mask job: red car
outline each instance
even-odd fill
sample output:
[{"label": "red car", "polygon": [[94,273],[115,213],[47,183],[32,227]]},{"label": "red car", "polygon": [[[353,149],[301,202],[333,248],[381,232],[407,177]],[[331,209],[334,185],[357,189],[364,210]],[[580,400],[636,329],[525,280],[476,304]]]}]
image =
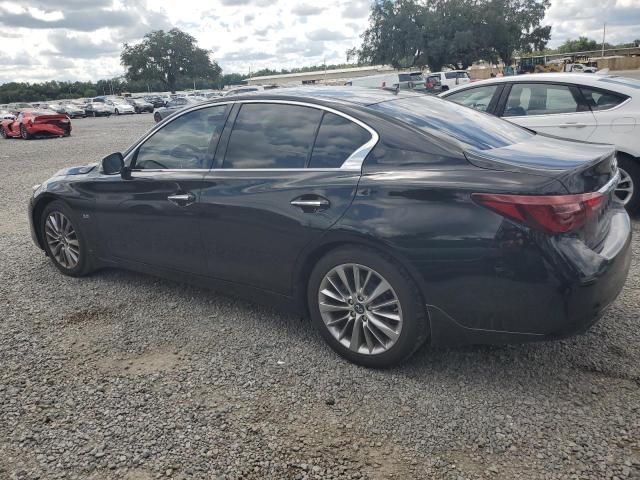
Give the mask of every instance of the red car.
[{"label": "red car", "polygon": [[20,137],[24,139],[29,139],[39,135],[48,136],[69,136],[71,132],[71,122],[67,116],[52,111],[40,110],[25,110],[20,112],[15,120],[3,120],[0,124],[0,134],[3,138]]}]

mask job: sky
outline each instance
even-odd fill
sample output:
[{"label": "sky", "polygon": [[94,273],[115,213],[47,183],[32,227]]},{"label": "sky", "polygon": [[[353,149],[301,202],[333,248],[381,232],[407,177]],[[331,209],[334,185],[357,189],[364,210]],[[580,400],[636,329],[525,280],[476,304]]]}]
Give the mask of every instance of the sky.
[{"label": "sky", "polygon": [[[371,0],[40,0],[0,1],[0,81],[95,80],[122,75],[125,71],[118,60],[123,43],[135,43],[151,30],[177,27],[195,36],[199,46],[212,51],[212,58],[218,62],[225,73],[246,73],[268,67],[277,69],[346,62],[346,50],[359,44],[361,34],[367,26]],[[551,47],[561,44],[564,40],[582,35],[601,40],[603,23],[607,21],[607,41],[611,43],[631,42],[640,36],[640,0],[551,0],[552,4],[543,23],[552,26]]]}]

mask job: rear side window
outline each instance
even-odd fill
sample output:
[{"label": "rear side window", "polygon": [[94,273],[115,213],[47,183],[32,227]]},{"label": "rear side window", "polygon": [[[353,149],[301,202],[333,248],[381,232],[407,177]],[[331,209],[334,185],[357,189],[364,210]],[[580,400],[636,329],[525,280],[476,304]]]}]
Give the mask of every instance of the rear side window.
[{"label": "rear side window", "polygon": [[370,105],[369,108],[390,116],[401,122],[407,123],[430,134],[439,136],[444,135],[456,140],[471,148],[482,150],[502,147],[522,142],[532,137],[534,134],[522,128],[493,116],[470,109],[445,100],[427,95],[417,95],[412,97]]},{"label": "rear side window", "polygon": [[625,101],[628,97],[621,95],[615,94],[611,92],[599,90],[595,90],[585,87],[579,87],[587,103],[593,111],[598,111],[607,110],[616,106]]},{"label": "rear side window", "polygon": [[304,168],[311,153],[317,129],[322,117],[322,111],[314,108],[293,105],[256,103],[242,105],[232,130],[222,168],[249,169],[282,168]]},{"label": "rear side window", "polygon": [[471,88],[458,92],[452,94],[445,97],[446,99],[465,106],[481,111],[486,111],[499,85],[488,85],[479,87]]},{"label": "rear side window", "polygon": [[579,111],[579,105],[569,87],[565,85],[541,84],[514,84],[511,89],[504,114],[505,117],[518,116],[546,115],[553,114],[571,113]]},{"label": "rear side window", "polygon": [[325,112],[317,136],[309,165],[310,168],[339,168],[350,155],[371,139],[371,135],[368,131],[351,121],[343,117],[329,112]]}]

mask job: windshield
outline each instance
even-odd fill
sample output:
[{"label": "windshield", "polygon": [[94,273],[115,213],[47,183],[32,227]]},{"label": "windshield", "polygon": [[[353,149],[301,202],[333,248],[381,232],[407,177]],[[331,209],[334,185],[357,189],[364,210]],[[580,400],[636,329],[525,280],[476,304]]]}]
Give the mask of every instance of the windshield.
[{"label": "windshield", "polygon": [[370,108],[416,127],[430,134],[437,135],[445,134],[474,149],[483,150],[503,147],[524,141],[535,135],[527,130],[493,116],[444,100],[429,96],[417,95],[406,98],[373,104]]}]

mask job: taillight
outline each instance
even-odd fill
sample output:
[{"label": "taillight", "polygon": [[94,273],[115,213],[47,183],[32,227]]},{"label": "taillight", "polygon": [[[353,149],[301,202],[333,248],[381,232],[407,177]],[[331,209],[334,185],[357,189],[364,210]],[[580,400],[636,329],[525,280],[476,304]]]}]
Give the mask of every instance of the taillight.
[{"label": "taillight", "polygon": [[472,199],[477,203],[498,213],[503,216],[515,221],[550,234],[566,233],[579,228],[600,211],[604,204],[604,194],[597,192],[569,195],[536,196],[480,193],[472,194]]}]

